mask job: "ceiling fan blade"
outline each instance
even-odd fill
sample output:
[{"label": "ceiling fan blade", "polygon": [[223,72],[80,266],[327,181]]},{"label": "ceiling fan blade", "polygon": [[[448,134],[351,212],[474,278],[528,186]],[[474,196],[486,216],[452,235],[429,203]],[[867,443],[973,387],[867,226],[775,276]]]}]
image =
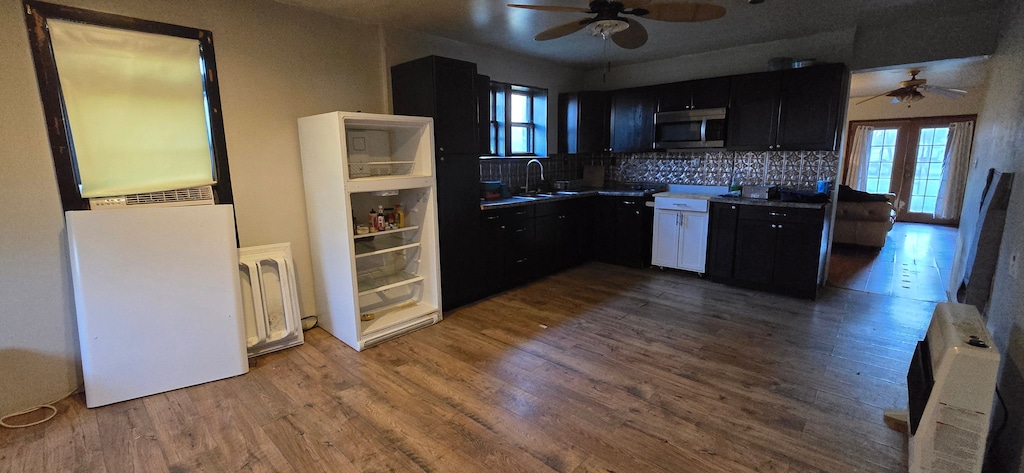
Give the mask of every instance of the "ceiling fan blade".
[{"label": "ceiling fan blade", "polygon": [[725,15],[726,11],[724,7],[708,3],[684,2],[676,3],[654,3],[641,7],[641,11],[646,9],[647,13],[633,13],[643,17],[661,21],[674,22],[698,22],[712,20],[719,18]]},{"label": "ceiling fan blade", "polygon": [[550,28],[539,33],[533,38],[537,41],[544,41],[559,38],[571,34],[580,30],[593,21],[591,18],[586,18],[582,20],[577,20]]},{"label": "ceiling fan blade", "polygon": [[885,95],[899,98],[908,96],[914,93],[916,87],[910,86],[903,87],[887,92]]},{"label": "ceiling fan blade", "polygon": [[538,5],[516,4],[507,4],[508,7],[536,10],[549,11],[572,12],[590,13],[592,11],[588,8],[569,7],[557,6]]},{"label": "ceiling fan blade", "polygon": [[949,98],[960,98],[967,94],[966,90],[945,87],[924,85],[918,88],[922,91],[937,94]]},{"label": "ceiling fan blade", "polygon": [[623,8],[627,10],[637,8],[643,8],[650,4],[652,0],[619,0],[619,2],[623,4]]},{"label": "ceiling fan blade", "polygon": [[889,94],[891,92],[887,92],[885,93],[879,94],[868,98],[856,103],[855,105],[859,105],[876,98],[884,96]]},{"label": "ceiling fan blade", "polygon": [[612,35],[611,38],[617,45],[625,49],[635,49],[644,45],[648,39],[648,31],[638,21],[622,18],[629,23],[629,27]]}]

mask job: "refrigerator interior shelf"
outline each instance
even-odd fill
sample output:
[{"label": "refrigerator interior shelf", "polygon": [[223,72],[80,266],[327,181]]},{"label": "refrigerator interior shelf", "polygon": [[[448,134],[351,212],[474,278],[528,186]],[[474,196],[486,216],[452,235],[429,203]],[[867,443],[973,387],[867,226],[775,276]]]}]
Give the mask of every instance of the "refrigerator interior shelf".
[{"label": "refrigerator interior shelf", "polygon": [[399,235],[390,235],[385,237],[372,240],[363,240],[356,243],[355,248],[356,258],[359,258],[399,251],[420,246],[420,242],[408,242]]},{"label": "refrigerator interior shelf", "polygon": [[362,296],[414,283],[424,279],[422,276],[404,271],[387,268],[376,270],[358,275],[357,281],[358,289],[358,295]]},{"label": "refrigerator interior shelf", "polygon": [[408,226],[405,227],[389,230],[380,231],[372,233],[354,235],[355,240],[363,239],[373,237],[379,237],[385,235],[403,232],[407,232],[417,230],[420,228],[417,226]]},{"label": "refrigerator interior shelf", "polygon": [[365,321],[361,321],[361,334],[364,336],[385,330],[390,328],[397,324],[406,323],[412,319],[438,313],[438,306],[419,302],[417,303],[405,303],[389,309],[374,311],[375,316],[373,320]]},{"label": "refrigerator interior shelf", "polygon": [[373,177],[387,177],[394,176],[409,175],[415,163],[414,161],[374,161],[370,162],[353,162],[349,164],[349,174],[351,179],[355,179]]}]

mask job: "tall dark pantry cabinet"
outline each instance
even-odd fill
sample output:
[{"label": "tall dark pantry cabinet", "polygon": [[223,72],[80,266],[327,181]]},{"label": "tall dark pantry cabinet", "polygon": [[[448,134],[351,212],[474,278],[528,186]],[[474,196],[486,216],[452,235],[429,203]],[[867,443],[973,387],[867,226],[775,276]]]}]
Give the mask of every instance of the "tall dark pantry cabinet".
[{"label": "tall dark pantry cabinet", "polygon": [[477,90],[478,84],[488,84],[486,78],[477,76],[476,64],[437,56],[429,56],[391,67],[392,83],[393,113],[400,115],[427,116],[434,118],[435,142],[435,166],[437,189],[442,308],[446,310],[460,306],[477,299],[480,292],[480,271],[477,263],[480,213],[479,188],[480,125],[478,121],[480,106],[478,97],[488,97]]}]

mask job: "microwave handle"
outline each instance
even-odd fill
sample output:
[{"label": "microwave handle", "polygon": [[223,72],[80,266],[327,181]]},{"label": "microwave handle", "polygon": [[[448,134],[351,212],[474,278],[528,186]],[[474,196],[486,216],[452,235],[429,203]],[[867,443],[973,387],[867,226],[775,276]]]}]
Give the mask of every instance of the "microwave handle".
[{"label": "microwave handle", "polygon": [[707,117],[703,117],[701,122],[700,133],[701,142],[706,144],[707,140],[706,134],[707,122]]}]

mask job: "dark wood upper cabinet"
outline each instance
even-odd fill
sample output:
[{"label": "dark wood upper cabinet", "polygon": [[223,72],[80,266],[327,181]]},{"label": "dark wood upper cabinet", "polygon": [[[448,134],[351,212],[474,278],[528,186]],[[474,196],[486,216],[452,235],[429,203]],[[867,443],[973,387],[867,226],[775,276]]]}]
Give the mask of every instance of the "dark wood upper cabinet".
[{"label": "dark wood upper cabinet", "polygon": [[478,119],[478,100],[475,91],[477,79],[477,69],[474,63],[436,56],[429,56],[391,67],[393,111],[398,115],[429,116],[434,118],[435,145],[442,154],[471,156],[475,160],[480,154]]},{"label": "dark wood upper cabinet", "polygon": [[610,117],[609,108],[609,97],[607,92],[597,91],[583,91],[559,94],[558,123],[558,152],[563,153],[597,153],[609,150],[609,121]]},{"label": "dark wood upper cabinet", "polygon": [[612,92],[611,105],[611,130],[610,145],[611,151],[618,152],[634,152],[649,151],[653,149],[654,135],[654,116],[657,106],[656,88],[652,87],[642,87],[638,88],[623,89]]},{"label": "dark wood upper cabinet", "polygon": [[835,150],[838,145],[839,130],[838,123],[845,110],[849,88],[849,74],[844,64],[831,64],[820,66],[796,69],[785,71],[780,94],[781,107],[778,126],[777,149],[790,150]]},{"label": "dark wood upper cabinet", "polygon": [[678,82],[656,86],[656,92],[658,102],[657,111],[671,111],[727,107],[730,99],[730,77],[719,77],[706,79]]},{"label": "dark wood upper cabinet", "polygon": [[782,80],[782,73],[777,71],[733,76],[731,83],[731,96],[727,120],[727,148],[733,150],[763,150],[774,149],[779,105],[779,92]]},{"label": "dark wood upper cabinet", "polygon": [[845,109],[849,76],[847,68],[842,64],[828,64],[805,68],[740,75],[732,78],[728,123],[727,147],[732,150],[835,150],[838,143],[839,118]]}]

